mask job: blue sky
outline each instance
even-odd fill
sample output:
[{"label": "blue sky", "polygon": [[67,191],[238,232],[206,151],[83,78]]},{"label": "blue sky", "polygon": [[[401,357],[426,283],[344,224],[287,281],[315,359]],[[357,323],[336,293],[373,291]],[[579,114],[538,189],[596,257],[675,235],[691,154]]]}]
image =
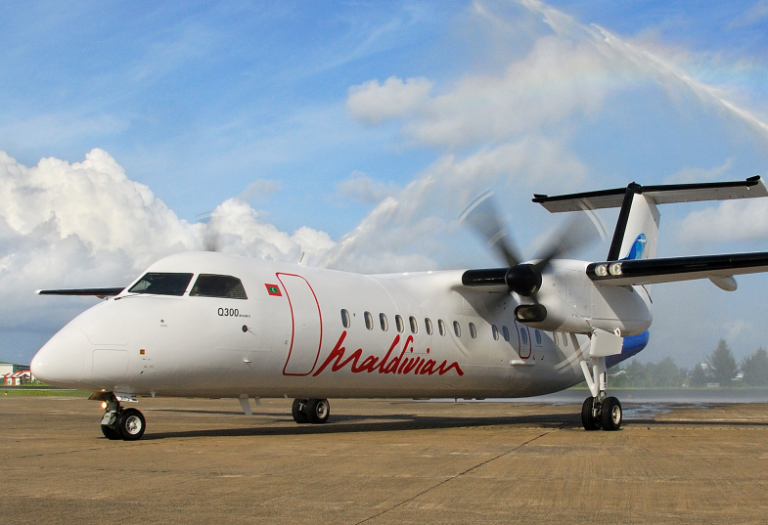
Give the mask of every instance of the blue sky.
[{"label": "blue sky", "polygon": [[[6,5],[0,25],[0,148],[7,156],[0,167],[0,268],[0,359],[26,362],[45,338],[92,302],[34,297],[30,290],[45,287],[125,284],[156,258],[181,249],[197,249],[208,225],[195,223],[201,214],[211,214],[226,232],[223,251],[293,261],[304,250],[312,263],[364,272],[378,272],[491,266],[497,262],[454,220],[465,202],[486,188],[495,189],[522,251],[529,255],[558,220],[529,202],[531,195],[623,186],[633,180],[643,184],[741,179],[764,172],[768,161],[768,2],[448,2],[102,2],[29,2]],[[768,343],[761,329],[767,278],[741,277],[741,290],[728,295],[706,282],[655,287],[656,319],[645,361],[670,356],[689,367],[725,337],[740,356]],[[768,250],[768,204],[734,207],[709,204],[663,208],[661,255]],[[600,259],[608,248],[600,245],[581,255]]]}]

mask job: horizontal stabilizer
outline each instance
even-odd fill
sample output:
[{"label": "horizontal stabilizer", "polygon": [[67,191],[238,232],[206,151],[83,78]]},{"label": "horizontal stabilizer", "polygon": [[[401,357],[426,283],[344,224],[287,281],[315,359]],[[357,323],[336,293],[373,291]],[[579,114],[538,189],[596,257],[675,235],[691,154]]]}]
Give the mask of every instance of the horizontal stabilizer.
[{"label": "horizontal stabilizer", "polygon": [[681,281],[717,277],[731,277],[735,275],[768,272],[768,252],[663,258],[598,262],[589,264],[586,271],[588,277],[597,284],[610,286],[639,285]]},{"label": "horizontal stabilizer", "polygon": [[54,295],[77,296],[90,296],[105,297],[118,295],[126,287],[117,287],[113,288],[95,288],[73,289],[38,290],[35,293],[39,295]]},{"label": "horizontal stabilizer", "polygon": [[[629,186],[635,193],[639,193],[652,199],[655,204],[661,204],[763,197],[768,196],[768,189],[759,175],[740,181],[693,184],[642,186],[633,183]],[[619,188],[606,190],[554,196],[535,194],[532,202],[539,203],[552,213],[607,208],[621,207],[627,192],[627,188]]]}]

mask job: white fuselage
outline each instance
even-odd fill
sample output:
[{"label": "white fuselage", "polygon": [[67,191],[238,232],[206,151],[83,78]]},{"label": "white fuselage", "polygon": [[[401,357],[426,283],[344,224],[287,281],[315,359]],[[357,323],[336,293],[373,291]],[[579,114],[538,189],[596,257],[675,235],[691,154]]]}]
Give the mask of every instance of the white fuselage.
[{"label": "white fuselage", "polygon": [[[144,395],[210,397],[365,398],[491,398],[533,396],[561,390],[584,380],[579,362],[588,356],[589,336],[564,331],[547,332],[515,322],[513,312],[518,303],[510,293],[467,289],[461,285],[462,270],[369,276],[205,252],[173,255],[158,262],[147,271],[193,273],[190,289],[200,273],[234,276],[241,280],[248,299],[190,296],[189,289],[181,296],[132,293],[126,291],[87,310],[58,332],[32,359],[33,374],[52,384],[82,389]],[[648,328],[650,317],[634,330],[634,334]]]}]

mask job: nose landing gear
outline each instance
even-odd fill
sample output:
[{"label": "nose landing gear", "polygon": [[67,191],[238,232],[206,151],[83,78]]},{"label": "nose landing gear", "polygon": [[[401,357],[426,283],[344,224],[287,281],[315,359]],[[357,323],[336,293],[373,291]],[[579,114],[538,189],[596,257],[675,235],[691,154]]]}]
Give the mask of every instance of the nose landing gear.
[{"label": "nose landing gear", "polygon": [[113,393],[100,393],[93,394],[89,399],[102,401],[102,405],[105,410],[101,423],[102,434],[109,440],[120,440],[131,441],[140,439],[144,434],[146,427],[146,421],[142,413],[138,410],[133,408],[125,409],[120,405],[120,401],[136,401],[134,396],[117,395]]},{"label": "nose landing gear", "polygon": [[330,414],[330,405],[327,399],[294,399],[292,406],[292,415],[296,423],[303,424],[307,423],[320,424],[327,422]]}]

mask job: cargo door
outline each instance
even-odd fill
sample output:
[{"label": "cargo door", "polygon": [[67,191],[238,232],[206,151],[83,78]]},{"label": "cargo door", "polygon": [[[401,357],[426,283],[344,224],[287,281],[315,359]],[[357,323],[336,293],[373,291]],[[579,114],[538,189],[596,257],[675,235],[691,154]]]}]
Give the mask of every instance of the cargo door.
[{"label": "cargo door", "polygon": [[309,375],[313,370],[318,359],[322,341],[322,319],[318,301],[314,292],[309,283],[302,277],[297,275],[277,273],[277,277],[283,285],[289,304],[292,323],[291,338],[287,359],[283,371],[283,375],[302,376]]}]

